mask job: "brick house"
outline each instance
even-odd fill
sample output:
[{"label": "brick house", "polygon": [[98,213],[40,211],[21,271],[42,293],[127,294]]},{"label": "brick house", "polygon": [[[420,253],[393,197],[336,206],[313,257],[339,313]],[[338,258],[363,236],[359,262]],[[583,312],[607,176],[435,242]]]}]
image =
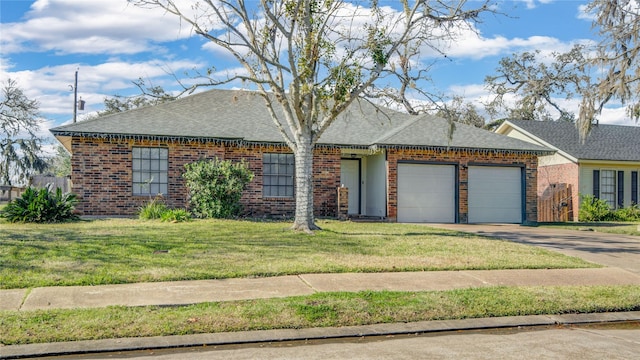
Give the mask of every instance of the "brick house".
[{"label": "brick house", "polygon": [[596,125],[584,141],[580,140],[576,126],[570,122],[552,121],[545,122],[508,120],[495,131],[500,134],[519,139],[556,150],[555,153],[539,157],[537,194],[541,203],[558,188],[565,188],[569,190],[565,198],[556,199],[562,203],[556,205],[567,207],[568,219],[558,219],[578,221],[580,195],[593,195],[597,198],[604,199],[612,209],[627,207],[633,204],[638,204],[638,193],[639,189],[638,176],[640,169],[640,126]]},{"label": "brick house", "polygon": [[[537,158],[550,153],[549,149],[466,125],[456,124],[452,139],[447,136],[450,126],[446,120],[428,115],[416,116],[376,108],[366,101],[353,103],[323,135],[316,146],[314,156],[314,210],[317,216],[338,217],[338,192],[348,190],[346,210],[350,216],[367,216],[402,222],[536,222]],[[81,200],[78,209],[83,215],[133,215],[144,202],[160,193],[172,207],[186,207],[188,193],[182,175],[185,164],[204,158],[245,160],[256,175],[241,199],[247,216],[292,216],[295,203],[293,156],[267,112],[262,98],[251,92],[226,90],[210,90],[171,102],[57,127],[50,130],[72,155],[72,174],[73,190]]]}]

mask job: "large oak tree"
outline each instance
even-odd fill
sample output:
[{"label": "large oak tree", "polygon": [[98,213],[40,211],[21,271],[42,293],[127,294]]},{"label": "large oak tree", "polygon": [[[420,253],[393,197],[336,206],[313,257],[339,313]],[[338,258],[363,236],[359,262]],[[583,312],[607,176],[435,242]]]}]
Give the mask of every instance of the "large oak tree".
[{"label": "large oak tree", "polygon": [[[240,81],[264,100],[266,108],[295,157],[296,201],[294,229],[308,232],[317,229],[314,219],[312,178],[313,152],[314,146],[325,131],[343,111],[366,94],[394,100],[409,106],[406,89],[416,88],[416,82],[427,75],[419,59],[422,52],[444,55],[449,43],[462,28],[470,29],[482,12],[491,11],[488,2],[464,1],[399,0],[381,5],[378,1],[314,0],[205,0],[195,1],[161,0],[128,0],[137,6],[161,9],[180,18],[193,32],[209,41],[234,58],[241,70],[230,72],[223,78],[212,78],[215,68],[208,71],[208,80],[193,86],[216,85]],[[396,84],[399,91],[395,91],[389,84]]]}]

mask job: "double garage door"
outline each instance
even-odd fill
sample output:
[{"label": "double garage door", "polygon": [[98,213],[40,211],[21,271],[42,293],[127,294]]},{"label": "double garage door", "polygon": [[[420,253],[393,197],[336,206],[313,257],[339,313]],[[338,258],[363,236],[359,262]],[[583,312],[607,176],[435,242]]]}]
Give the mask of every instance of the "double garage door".
[{"label": "double garage door", "polygon": [[[397,218],[399,222],[429,222],[452,223],[456,222],[456,209],[458,204],[456,166],[452,165],[410,164],[398,164],[398,207]],[[522,223],[522,182],[521,167],[469,166],[468,171],[468,223]]]}]

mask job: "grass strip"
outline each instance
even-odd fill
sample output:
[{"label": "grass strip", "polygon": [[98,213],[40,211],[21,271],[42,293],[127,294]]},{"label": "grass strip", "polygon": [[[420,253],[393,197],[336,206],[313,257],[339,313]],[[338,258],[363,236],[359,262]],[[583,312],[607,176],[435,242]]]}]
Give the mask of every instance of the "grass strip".
[{"label": "grass strip", "polygon": [[[580,223],[566,222],[564,223],[544,223],[539,225],[542,227],[556,229],[576,230],[585,231],[593,231],[605,233],[620,234],[627,235],[640,236],[640,223],[618,222],[594,222],[586,223],[588,222]],[[639,237],[638,241],[640,241]]]},{"label": "grass strip", "polygon": [[290,223],[223,220],[199,220],[186,223],[168,223],[127,219],[106,219],[64,224],[11,224],[0,220],[0,289],[52,286],[92,285],[163,281],[275,276],[310,273],[370,272],[405,271],[519,269],[580,268],[597,266],[578,259],[540,248],[453,231],[433,228],[423,225],[318,221],[323,230],[310,235],[289,231]]},{"label": "grass strip", "polygon": [[370,291],[354,293],[320,293],[309,296],[243,301],[218,302],[176,307],[117,307],[67,310],[9,311],[0,311],[0,343],[4,345],[102,339],[128,337],[140,337],[273,329],[346,326],[384,323],[544,314],[585,313],[640,310],[640,286],[570,286],[566,287],[497,287],[425,292],[376,292]]}]

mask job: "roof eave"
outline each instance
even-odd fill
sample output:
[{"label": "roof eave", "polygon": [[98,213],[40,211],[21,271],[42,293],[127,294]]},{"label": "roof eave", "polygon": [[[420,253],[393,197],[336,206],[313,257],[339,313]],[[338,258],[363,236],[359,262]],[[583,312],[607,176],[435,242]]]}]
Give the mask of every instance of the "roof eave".
[{"label": "roof eave", "polygon": [[512,123],[508,119],[500,125],[500,126],[495,132],[503,135],[507,128],[507,127],[511,127],[511,128],[527,135],[538,141],[543,144],[547,147],[556,150],[547,155],[552,155],[557,153],[568,159],[573,162],[577,163],[579,159],[571,154],[559,148],[530,132]]}]

